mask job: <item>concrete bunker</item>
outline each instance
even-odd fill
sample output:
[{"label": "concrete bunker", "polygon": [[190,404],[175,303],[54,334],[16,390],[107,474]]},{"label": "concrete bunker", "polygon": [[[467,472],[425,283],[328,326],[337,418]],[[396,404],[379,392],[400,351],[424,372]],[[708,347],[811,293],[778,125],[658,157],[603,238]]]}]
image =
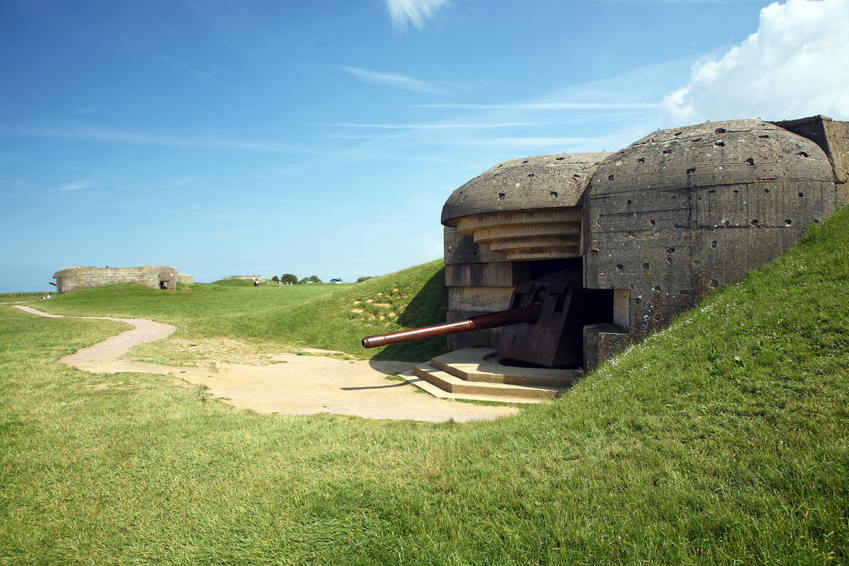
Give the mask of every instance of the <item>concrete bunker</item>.
[{"label": "concrete bunker", "polygon": [[[773,259],[798,240],[809,225],[823,220],[847,201],[849,124],[819,116],[789,122],[771,123],[758,120],[737,120],[658,131],[615,153],[549,155],[514,160],[499,164],[457,189],[444,205],[446,280],[449,291],[449,321],[509,307],[511,293],[521,283],[559,276],[577,281],[568,341],[581,351],[579,366],[591,367],[627,345],[664,326],[676,315],[692,307],[711,289],[741,279],[746,272]],[[519,327],[448,336],[449,349],[477,346],[495,347],[504,332],[522,332]]]},{"label": "concrete bunker", "polygon": [[[585,193],[593,173],[602,163],[607,154],[564,154],[523,158],[499,164],[457,189],[443,206],[442,222],[445,226],[446,282],[449,294],[448,321],[460,320],[490,311],[512,308],[514,290],[524,283],[536,281],[569,282],[571,286],[568,309],[559,331],[570,335],[557,347],[562,352],[553,358],[578,366],[583,362],[582,347],[569,337],[589,323],[613,323],[612,290],[583,288],[582,259],[584,242],[583,213]],[[519,326],[448,336],[450,350],[466,347],[503,347],[508,333],[514,343],[521,338],[523,327]],[[519,358],[532,359],[536,343],[529,343],[519,354]]]},{"label": "concrete bunker", "polygon": [[178,273],[177,269],[172,266],[153,266],[148,265],[141,267],[126,267],[122,268],[108,267],[103,268],[74,266],[64,268],[54,273],[55,285],[59,294],[77,289],[128,283],[138,283],[157,289],[176,290],[178,281],[183,282],[192,280],[191,276]]}]

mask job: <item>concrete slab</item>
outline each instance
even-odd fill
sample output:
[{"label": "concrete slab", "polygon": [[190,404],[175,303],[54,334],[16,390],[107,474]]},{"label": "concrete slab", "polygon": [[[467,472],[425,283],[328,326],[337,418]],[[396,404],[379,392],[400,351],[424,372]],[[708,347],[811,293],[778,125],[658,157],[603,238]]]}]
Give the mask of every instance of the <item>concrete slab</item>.
[{"label": "concrete slab", "polygon": [[496,396],[479,394],[463,393],[453,393],[440,388],[415,374],[413,369],[399,374],[406,382],[415,386],[434,397],[445,399],[471,401],[476,401],[495,402],[517,404],[526,404],[541,403],[549,399],[517,398],[506,398],[502,396]]},{"label": "concrete slab", "polygon": [[400,374],[410,382],[431,394],[443,398],[495,401],[509,403],[533,403],[556,398],[573,384],[582,374],[581,370],[510,366],[498,362],[501,358],[490,348],[467,348],[447,353],[434,359],[429,363],[416,365],[410,373]]}]

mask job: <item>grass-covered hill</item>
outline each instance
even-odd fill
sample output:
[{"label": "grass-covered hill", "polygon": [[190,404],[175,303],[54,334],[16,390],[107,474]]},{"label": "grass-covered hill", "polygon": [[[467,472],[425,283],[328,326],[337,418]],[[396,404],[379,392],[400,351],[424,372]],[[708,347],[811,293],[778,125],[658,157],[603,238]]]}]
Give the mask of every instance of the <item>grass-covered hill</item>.
[{"label": "grass-covered hill", "polygon": [[[849,556],[849,208],[812,230],[797,247],[741,282],[716,293],[672,325],[583,378],[560,400],[523,409],[516,418],[462,425],[372,421],[342,417],[258,415],[206,400],[197,390],[175,387],[170,378],[138,374],[92,375],[56,363],[59,356],[117,331],[115,322],[36,318],[0,305],[0,563],[339,564],[847,564]],[[64,298],[50,307],[79,308]],[[231,304],[221,296],[224,321]],[[310,298],[319,305],[337,295]]]}]

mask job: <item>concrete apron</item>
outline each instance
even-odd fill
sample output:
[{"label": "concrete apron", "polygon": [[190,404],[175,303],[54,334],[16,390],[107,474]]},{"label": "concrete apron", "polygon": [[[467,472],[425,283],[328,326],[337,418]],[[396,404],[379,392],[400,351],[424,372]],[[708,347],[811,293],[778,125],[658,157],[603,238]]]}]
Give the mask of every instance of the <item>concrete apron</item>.
[{"label": "concrete apron", "polygon": [[481,400],[517,403],[538,403],[558,397],[583,375],[580,369],[525,367],[511,365],[489,348],[464,348],[433,358],[430,362],[416,365],[410,371],[400,374],[404,379],[437,397],[449,399]]},{"label": "concrete apron", "polygon": [[[94,373],[149,373],[169,375],[191,384],[207,386],[209,394],[233,406],[263,413],[298,414],[304,415],[325,413],[355,416],[373,419],[411,420],[432,422],[489,420],[518,414],[519,408],[507,406],[482,406],[439,398],[424,394],[404,381],[388,381],[386,377],[410,370],[413,364],[401,362],[347,361],[327,357],[293,354],[278,354],[271,357],[275,364],[260,366],[224,363],[216,364],[216,370],[185,367],[174,367],[119,359],[136,346],[148,342],[167,338],[176,330],[174,326],[143,319],[126,319],[107,317],[80,317],[125,322],[135,328],[58,360],[84,371]],[[17,305],[20,310],[42,316],[57,317],[26,306]]]}]

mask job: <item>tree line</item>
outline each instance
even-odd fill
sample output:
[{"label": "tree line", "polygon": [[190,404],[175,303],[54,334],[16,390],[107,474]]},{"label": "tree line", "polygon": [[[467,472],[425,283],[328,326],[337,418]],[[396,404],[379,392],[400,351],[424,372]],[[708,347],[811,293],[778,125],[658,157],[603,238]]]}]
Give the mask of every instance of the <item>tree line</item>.
[{"label": "tree line", "polygon": [[271,279],[272,281],[284,284],[295,284],[316,283],[322,283],[321,279],[317,275],[312,275],[308,277],[303,278],[299,280],[296,275],[290,273],[286,273],[279,277],[275,275]]}]

